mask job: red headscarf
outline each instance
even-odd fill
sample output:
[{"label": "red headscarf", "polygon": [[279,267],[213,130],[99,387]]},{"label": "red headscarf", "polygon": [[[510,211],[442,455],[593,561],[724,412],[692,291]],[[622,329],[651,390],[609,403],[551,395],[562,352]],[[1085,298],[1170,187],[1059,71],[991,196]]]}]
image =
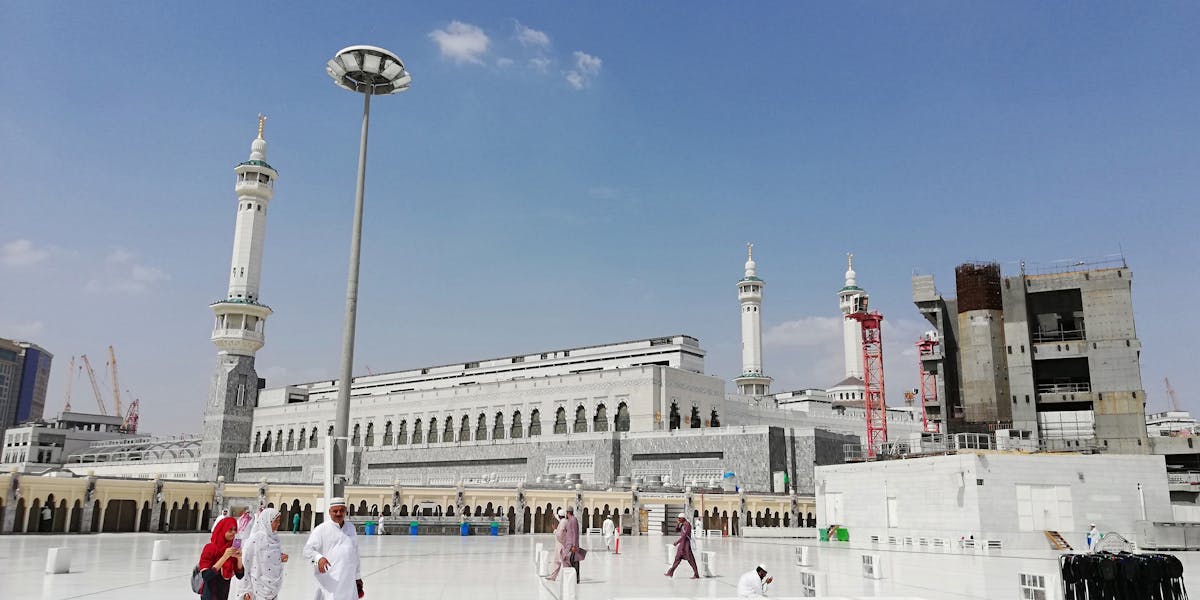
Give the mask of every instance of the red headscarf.
[{"label": "red headscarf", "polygon": [[[226,533],[231,530],[237,531],[237,519],[229,518],[221,518],[212,532],[210,543],[204,545],[199,563],[200,570],[212,568],[220,559],[223,554],[232,544],[232,540],[226,540]],[[226,579],[231,579],[234,575],[235,560],[229,559],[222,565],[221,574]]]}]

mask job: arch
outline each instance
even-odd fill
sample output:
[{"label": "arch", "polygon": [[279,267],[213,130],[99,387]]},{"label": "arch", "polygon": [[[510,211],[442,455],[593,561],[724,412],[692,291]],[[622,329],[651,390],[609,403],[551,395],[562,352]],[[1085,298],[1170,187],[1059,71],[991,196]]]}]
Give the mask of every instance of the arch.
[{"label": "arch", "polygon": [[399,424],[397,432],[396,441],[396,445],[404,445],[408,443],[407,421],[402,419]]},{"label": "arch", "polygon": [[816,521],[812,512],[807,512],[805,520],[807,527],[815,527]]},{"label": "arch", "polygon": [[522,416],[520,410],[514,410],[511,420],[510,438],[516,439],[523,437],[522,422]]},{"label": "arch", "polygon": [[630,417],[628,407],[626,402],[620,402],[614,420],[615,430],[619,432],[628,432],[630,429]]},{"label": "arch", "polygon": [[713,408],[711,412],[710,419],[710,427],[721,427],[718,412],[716,408]]},{"label": "arch", "polygon": [[669,429],[673,430],[675,429],[679,429],[681,425],[681,419],[677,401],[672,401],[669,414]]},{"label": "arch", "polygon": [[782,519],[782,523],[783,527],[790,527],[790,513],[784,513]]},{"label": "arch", "polygon": [[353,425],[350,444],[353,446],[361,446],[360,426],[359,422]]},{"label": "arch", "polygon": [[20,533],[24,532],[26,503],[24,497],[18,497],[14,510],[13,533]]},{"label": "arch", "polygon": [[108,501],[104,514],[102,532],[134,532],[136,528],[136,523],[138,507],[134,500],[118,500],[114,499]]},{"label": "arch", "polygon": [[278,452],[282,451],[283,445],[283,434],[282,429],[276,430],[275,438],[274,451]]},{"label": "arch", "polygon": [[385,422],[384,434],[382,442],[384,446],[389,446],[393,445],[394,439],[393,424],[390,420]]},{"label": "arch", "polygon": [[564,407],[560,406],[556,411],[553,433],[558,434],[563,434],[567,433],[566,412]]},{"label": "arch", "polygon": [[306,433],[306,428],[301,428],[297,440],[297,450],[304,450],[305,448],[307,438]]},{"label": "arch", "polygon": [[495,440],[505,438],[504,420],[503,413],[498,411],[495,415],[492,433],[492,439]]},{"label": "arch", "polygon": [[365,500],[361,500],[358,506],[358,510],[356,514],[363,515],[368,515],[370,514],[368,506]]},{"label": "arch", "polygon": [[408,516],[409,514],[407,505],[400,505],[399,509],[398,510],[397,516]]},{"label": "arch", "polygon": [[588,431],[587,412],[585,406],[579,405],[575,412],[575,417],[573,425],[573,433],[585,433]]},{"label": "arch", "polygon": [[384,505],[382,512],[382,516],[392,516],[391,505]]},{"label": "arch", "polygon": [[212,508],[210,503],[206,502],[203,508],[199,525],[198,528],[202,532],[212,521]]},{"label": "arch", "polygon": [[438,422],[436,417],[431,417],[429,420],[429,425],[427,438],[428,443],[436,443],[439,441],[438,434]]},{"label": "arch", "polygon": [[454,421],[452,416],[447,416],[445,419],[445,425],[443,433],[443,441],[448,442],[452,442],[455,440]]},{"label": "arch", "polygon": [[309,448],[318,448],[317,428],[313,427],[310,433],[309,442]]},{"label": "arch", "polygon": [[690,428],[701,428],[702,424],[699,409],[696,405],[691,408],[690,421]]},{"label": "arch", "polygon": [[330,425],[328,428],[327,437],[332,437],[334,432],[334,425]]},{"label": "arch", "polygon": [[41,531],[41,511],[42,503],[40,499],[35,498],[30,506],[30,510],[28,516],[24,529],[25,532],[34,533]]},{"label": "arch", "polygon": [[510,505],[507,512],[508,528],[510,534],[515,534],[517,531],[517,517],[516,512],[514,507]]},{"label": "arch", "polygon": [[100,501],[98,500],[94,500],[92,514],[89,531],[93,533],[100,533],[101,517],[102,513]]},{"label": "arch", "polygon": [[449,517],[455,516],[455,509],[454,505],[447,505],[446,509],[445,510],[445,514],[448,518]]},{"label": "arch", "polygon": [[[51,531],[58,533],[66,533],[69,519],[69,512],[66,501],[60,499],[56,507],[54,502],[48,502],[49,505],[54,506],[51,527]],[[52,494],[47,498],[53,498]]]},{"label": "arch", "polygon": [[459,441],[471,441],[471,429],[469,416],[464,414],[461,418],[460,423],[460,427],[458,437]]},{"label": "arch", "polygon": [[604,432],[608,431],[608,419],[605,405],[601,403],[597,405],[595,414],[593,418],[593,431],[598,432]]},{"label": "arch", "polygon": [[[539,505],[533,512],[534,519],[532,525],[533,531],[530,533],[542,533],[543,514],[542,509]],[[528,506],[525,511],[529,511]]]},{"label": "arch", "polygon": [[252,448],[261,451],[265,451],[261,438],[261,431],[256,431]]},{"label": "arch", "polygon": [[419,444],[423,443],[423,437],[422,420],[418,418],[414,421],[412,439],[412,444]]},{"label": "arch", "polygon": [[301,531],[308,531],[311,529],[312,525],[313,516],[311,504],[307,503],[303,506],[301,525],[300,527]]},{"label": "arch", "polygon": [[531,527],[533,526],[533,522],[530,507],[526,506],[523,511],[523,521],[521,529],[521,533],[528,534],[532,532]]},{"label": "arch", "polygon": [[138,531],[143,532],[149,532],[151,528],[151,524],[153,512],[149,502],[144,500],[139,519]]},{"label": "arch", "polygon": [[295,430],[289,428],[287,437],[286,446],[285,446],[287,451],[293,451],[295,448]]},{"label": "arch", "polygon": [[531,437],[541,435],[540,412],[538,409],[533,409],[530,414],[529,435]]},{"label": "arch", "polygon": [[82,532],[82,526],[83,508],[80,501],[76,500],[73,505],[69,521],[68,532],[73,533],[78,533]]},{"label": "arch", "polygon": [[271,452],[271,432],[267,431],[261,448],[261,452]]},{"label": "arch", "polygon": [[478,417],[476,426],[475,439],[478,441],[483,441],[488,439],[487,434],[487,430],[486,415],[481,413]]},{"label": "arch", "polygon": [[374,440],[374,422],[368,422],[366,429],[366,433],[364,441],[364,445],[367,447],[372,447],[375,445]]}]

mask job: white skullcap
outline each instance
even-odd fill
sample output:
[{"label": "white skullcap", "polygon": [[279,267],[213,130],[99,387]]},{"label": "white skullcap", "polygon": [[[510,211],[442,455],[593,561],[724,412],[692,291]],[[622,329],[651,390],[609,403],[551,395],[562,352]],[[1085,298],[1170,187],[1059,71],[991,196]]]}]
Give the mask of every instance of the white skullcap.
[{"label": "white skullcap", "polygon": [[562,508],[558,508],[556,512],[556,515],[560,518],[564,517],[565,516],[565,512]]},{"label": "white skullcap", "polygon": [[344,498],[340,497],[335,497],[330,499],[328,503],[328,507],[341,506],[346,506],[346,502]]},{"label": "white skullcap", "polygon": [[762,564],[758,564],[755,569],[761,570],[764,572],[768,572],[767,568]]},{"label": "white skullcap", "polygon": [[679,513],[677,517],[677,518],[681,519],[685,519],[687,518],[684,513]]}]

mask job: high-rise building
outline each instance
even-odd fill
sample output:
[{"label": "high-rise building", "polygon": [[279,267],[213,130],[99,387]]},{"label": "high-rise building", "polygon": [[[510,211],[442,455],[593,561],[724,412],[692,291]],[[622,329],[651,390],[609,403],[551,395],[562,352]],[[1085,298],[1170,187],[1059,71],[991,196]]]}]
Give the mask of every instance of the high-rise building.
[{"label": "high-rise building", "polygon": [[756,264],[753,258],[753,244],[747,244],[748,256],[745,264],[744,277],[738,281],[738,296],[741,310],[742,374],[734,380],[739,393],[754,396],[762,396],[768,394],[772,379],[764,374],[762,360],[761,310],[763,289],[765,282],[757,276]]},{"label": "high-rise building", "polygon": [[259,116],[258,137],[253,140],[249,159],[236,166],[237,215],[227,298],[210,305],[215,314],[214,330],[211,339],[218,350],[217,364],[212,377],[209,397],[205,412],[200,469],[201,480],[215,480],[219,475],[233,481],[237,453],[249,451],[253,412],[261,384],[254,367],[256,353],[265,343],[265,320],[273,311],[260,302],[259,289],[268,205],[273,197],[273,187],[278,174],[266,161],[266,143],[262,136],[265,117]]},{"label": "high-rise building", "polygon": [[11,340],[0,338],[0,429],[28,421],[41,419],[43,415],[47,388],[53,355],[37,345],[29,342]]}]

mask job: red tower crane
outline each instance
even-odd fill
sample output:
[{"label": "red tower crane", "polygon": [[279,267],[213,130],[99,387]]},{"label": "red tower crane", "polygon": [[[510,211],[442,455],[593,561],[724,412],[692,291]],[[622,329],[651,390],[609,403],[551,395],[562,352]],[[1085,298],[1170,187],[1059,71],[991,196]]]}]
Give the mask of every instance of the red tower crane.
[{"label": "red tower crane", "polygon": [[124,433],[133,434],[137,432],[139,415],[140,399],[136,398],[129,406],[128,411],[119,430]]},{"label": "red tower crane", "polygon": [[858,321],[861,327],[863,363],[864,397],[864,406],[866,414],[867,458],[873,458],[880,452],[883,444],[887,442],[887,423],[883,360],[883,349],[881,327],[883,316],[878,312],[867,312],[865,298],[861,305],[856,307],[857,311],[847,314],[846,318]]},{"label": "red tower crane", "polygon": [[938,400],[937,389],[937,373],[926,370],[923,358],[937,353],[939,342],[934,336],[925,335],[917,342],[920,389],[920,402],[922,414],[923,431],[927,433],[939,433],[940,427],[937,421],[931,424],[928,418],[926,407],[931,404],[936,405]]}]

